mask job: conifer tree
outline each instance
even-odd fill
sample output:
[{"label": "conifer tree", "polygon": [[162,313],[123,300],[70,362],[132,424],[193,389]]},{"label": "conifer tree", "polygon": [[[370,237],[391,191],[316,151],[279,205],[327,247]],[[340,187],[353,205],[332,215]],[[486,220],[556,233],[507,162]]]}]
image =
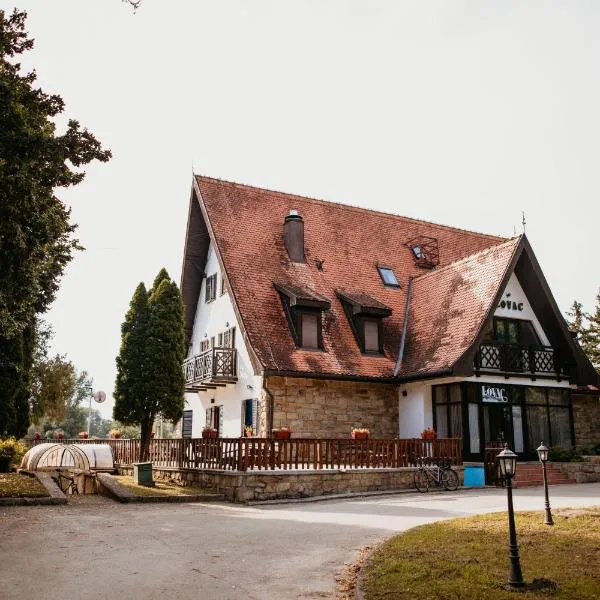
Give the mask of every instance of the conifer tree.
[{"label": "conifer tree", "polygon": [[583,336],[582,347],[590,359],[595,368],[598,370],[600,369],[600,289],[596,296],[596,302],[594,312],[588,315],[588,326]]},{"label": "conifer tree", "polygon": [[570,309],[567,313],[567,322],[569,330],[574,334],[574,338],[581,344],[581,340],[584,329],[584,323],[585,315],[582,304],[575,299]]},{"label": "conifer tree", "polygon": [[176,421],[181,418],[184,404],[184,379],[182,369],[185,350],[185,341],[182,300],[178,287],[168,276],[164,268],[158,275],[149,296],[142,283],[138,286],[123,324],[121,353],[117,359],[117,380],[115,390],[115,401],[114,418],[128,425],[140,424],[141,432],[140,460],[147,460],[152,425],[156,417],[160,415],[167,420]]}]

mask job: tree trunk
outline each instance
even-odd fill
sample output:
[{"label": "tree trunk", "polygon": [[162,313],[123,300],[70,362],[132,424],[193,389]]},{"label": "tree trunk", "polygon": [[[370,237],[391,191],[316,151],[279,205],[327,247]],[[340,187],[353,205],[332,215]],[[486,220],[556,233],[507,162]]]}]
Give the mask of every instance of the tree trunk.
[{"label": "tree trunk", "polygon": [[147,462],[149,458],[149,449],[151,437],[150,436],[154,419],[154,415],[149,415],[149,418],[145,420],[140,423],[141,427],[140,452],[140,462]]}]

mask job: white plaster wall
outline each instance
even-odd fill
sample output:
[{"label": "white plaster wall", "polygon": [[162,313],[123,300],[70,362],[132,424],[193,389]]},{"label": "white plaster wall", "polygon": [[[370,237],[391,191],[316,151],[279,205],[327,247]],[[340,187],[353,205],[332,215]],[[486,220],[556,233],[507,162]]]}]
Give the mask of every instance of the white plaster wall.
[{"label": "white plaster wall", "polygon": [[[399,386],[399,438],[418,438],[423,430],[433,425],[432,407],[431,400],[431,382],[415,382]],[[406,391],[406,396],[402,395]]]},{"label": "white plaster wall", "polygon": [[200,437],[205,423],[206,408],[222,405],[223,415],[223,426],[222,437],[237,437],[241,435],[242,400],[260,398],[262,377],[255,374],[234,312],[229,293],[220,296],[222,275],[214,248],[211,242],[205,269],[207,276],[217,273],[217,295],[215,300],[206,304],[205,299],[206,278],[203,280],[197,307],[191,341],[191,347],[187,356],[196,355],[200,350],[200,341],[205,338],[215,337],[218,344],[218,334],[231,327],[236,326],[235,345],[237,352],[237,383],[199,393],[186,393],[185,398],[185,409],[193,409],[192,437]]},{"label": "white plaster wall", "polygon": [[500,303],[494,312],[494,316],[531,321],[536,332],[542,344],[543,345],[550,346],[548,339],[543,330],[514,272],[510,278],[501,298],[501,302],[503,301],[522,305],[522,310],[516,310],[508,305],[501,309]]}]

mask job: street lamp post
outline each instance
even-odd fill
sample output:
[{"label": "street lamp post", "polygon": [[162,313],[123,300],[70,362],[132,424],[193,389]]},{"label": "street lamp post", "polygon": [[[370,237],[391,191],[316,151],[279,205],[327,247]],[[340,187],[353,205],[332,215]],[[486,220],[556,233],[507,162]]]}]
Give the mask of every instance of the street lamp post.
[{"label": "street lamp post", "polygon": [[546,464],[549,454],[549,448],[545,446],[543,440],[540,445],[537,449],[539,459],[542,464],[545,501],[545,517],[544,524],[549,525],[554,525],[553,521],[549,500],[548,486]]},{"label": "street lamp post", "polygon": [[524,587],[524,583],[521,569],[517,541],[514,514],[512,491],[512,479],[516,473],[517,455],[507,447],[497,455],[501,473],[506,483],[508,508],[509,528],[509,557],[510,563],[509,567],[508,584],[511,589],[520,589]]}]

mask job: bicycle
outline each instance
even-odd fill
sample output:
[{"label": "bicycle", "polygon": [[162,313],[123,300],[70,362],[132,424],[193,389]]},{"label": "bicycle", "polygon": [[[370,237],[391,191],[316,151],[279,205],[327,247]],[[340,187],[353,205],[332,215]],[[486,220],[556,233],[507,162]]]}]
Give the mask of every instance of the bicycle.
[{"label": "bicycle", "polygon": [[439,487],[443,487],[448,491],[454,491],[458,489],[459,483],[459,479],[455,470],[453,470],[449,460],[445,459],[440,460],[435,464],[428,464],[428,459],[421,458],[418,462],[418,467],[413,473],[413,479],[415,487],[419,492],[424,493],[428,491],[430,482],[435,484]]},{"label": "bicycle", "polygon": [[79,493],[76,480],[74,476],[70,476],[64,473],[60,469],[56,469],[57,474],[54,478],[62,492],[66,494],[70,493],[72,495]]}]

